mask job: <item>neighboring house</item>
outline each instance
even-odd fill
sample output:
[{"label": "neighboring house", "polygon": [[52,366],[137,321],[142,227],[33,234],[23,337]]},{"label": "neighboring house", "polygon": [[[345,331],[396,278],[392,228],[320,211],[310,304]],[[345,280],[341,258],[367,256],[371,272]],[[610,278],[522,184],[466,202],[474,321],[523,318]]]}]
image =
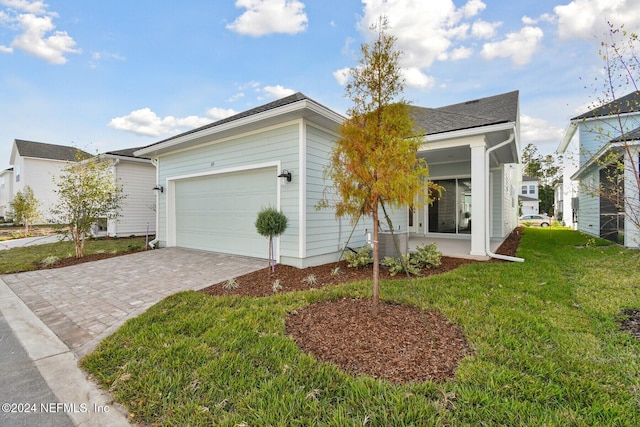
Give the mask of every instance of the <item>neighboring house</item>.
[{"label": "neighboring house", "polygon": [[[353,229],[348,218],[337,219],[331,209],[316,209],[319,200],[326,196],[331,197],[331,183],[324,180],[323,173],[344,117],[299,93],[290,96],[156,143],[135,152],[137,156],[151,157],[157,166],[158,238],[161,246],[175,246],[264,258],[268,256],[267,240],[256,233],[255,222],[259,211],[268,205],[281,210],[290,221],[286,232],[276,240],[276,258],[279,263],[303,268],[337,260]],[[425,158],[430,168],[430,179],[442,186],[444,190],[439,200],[429,205],[418,199],[414,205],[391,213],[395,228],[413,235],[469,240],[469,255],[483,257],[490,255],[489,239],[503,240],[517,224],[519,172],[519,129],[518,91],[505,94],[435,109],[411,107],[417,123],[427,134],[418,155]],[[354,247],[363,245],[371,231],[371,220],[359,221],[348,245]]]},{"label": "neighboring house", "polygon": [[523,176],[519,197],[521,204],[521,215],[535,214],[539,214],[539,198],[538,187],[539,183],[538,178]]},{"label": "neighboring house", "polygon": [[54,180],[70,161],[76,161],[78,153],[82,156],[89,156],[89,154],[74,147],[65,146],[15,139],[13,145],[9,164],[13,166],[13,194],[23,191],[26,186],[30,186],[40,204],[41,222],[49,222],[53,219],[49,213],[57,198],[55,191],[57,187]]},{"label": "neighboring house", "polygon": [[139,148],[133,148],[103,153],[99,156],[112,162],[113,178],[118,179],[123,188],[123,192],[126,196],[122,203],[119,219],[107,220],[106,231],[109,236],[125,237],[132,235],[138,235],[155,234],[156,220],[156,198],[153,188],[156,182],[156,169],[149,158],[134,157],[133,152]]},{"label": "neighboring house", "polygon": [[[621,243],[628,247],[638,247],[640,243],[640,231],[637,226],[640,218],[640,208],[638,190],[638,174],[640,135],[640,91],[634,91],[628,95],[572,118],[557,151],[561,154],[565,153],[576,136],[579,156],[578,170],[569,179],[565,179],[565,195],[569,192],[566,188],[567,182],[575,181],[579,182],[577,195],[571,202],[577,222],[577,229],[582,232]],[[599,197],[596,189],[613,185],[618,189],[609,193],[620,195],[617,201]],[[616,176],[616,184],[611,184],[610,176]],[[623,165],[623,171],[617,165]],[[569,203],[565,200],[565,207]]]},{"label": "neighboring house", "polygon": [[11,207],[10,205],[13,199],[13,168],[3,170],[0,174],[0,216],[2,219],[6,219],[12,211]]}]

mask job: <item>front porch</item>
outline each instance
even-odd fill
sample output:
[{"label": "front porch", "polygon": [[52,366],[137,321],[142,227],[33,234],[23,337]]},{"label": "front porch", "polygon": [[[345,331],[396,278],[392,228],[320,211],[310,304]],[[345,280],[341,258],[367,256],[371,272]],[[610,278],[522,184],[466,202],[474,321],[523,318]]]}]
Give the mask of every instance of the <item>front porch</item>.
[{"label": "front porch", "polygon": [[[408,245],[410,252],[416,251],[416,247],[419,245],[430,244],[435,242],[439,251],[445,256],[481,260],[487,260],[491,257],[485,256],[478,256],[470,255],[471,249],[471,241],[470,236],[466,237],[450,238],[436,237],[422,236],[410,234]],[[491,239],[490,244],[491,252],[495,253],[499,246],[503,243],[504,239]]]}]

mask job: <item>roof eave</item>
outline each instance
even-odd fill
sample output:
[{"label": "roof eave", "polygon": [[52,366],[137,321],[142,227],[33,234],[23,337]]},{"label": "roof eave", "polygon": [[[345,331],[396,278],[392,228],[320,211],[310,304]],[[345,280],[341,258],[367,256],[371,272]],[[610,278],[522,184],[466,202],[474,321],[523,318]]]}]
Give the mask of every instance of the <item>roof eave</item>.
[{"label": "roof eave", "polygon": [[183,144],[193,140],[205,137],[213,137],[218,134],[238,128],[240,128],[289,113],[293,113],[302,111],[306,109],[314,113],[333,121],[337,124],[340,124],[346,119],[339,114],[308,99],[304,99],[298,101],[235,120],[231,122],[224,123],[217,126],[205,128],[170,139],[166,141],[148,146],[134,152],[134,156],[148,156],[152,157],[162,153],[170,152]]}]

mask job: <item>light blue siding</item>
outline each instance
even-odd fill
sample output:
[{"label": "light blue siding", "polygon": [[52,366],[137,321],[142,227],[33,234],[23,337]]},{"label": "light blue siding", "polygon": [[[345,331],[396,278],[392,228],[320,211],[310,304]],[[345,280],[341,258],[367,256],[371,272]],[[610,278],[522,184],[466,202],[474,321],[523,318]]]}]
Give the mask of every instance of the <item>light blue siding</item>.
[{"label": "light blue siding", "polygon": [[[280,161],[282,168],[291,170],[295,176],[300,173],[298,166],[299,132],[300,123],[297,122],[222,141],[214,142],[190,149],[162,155],[158,158],[159,176],[159,183],[167,188],[169,179],[196,174],[213,173],[233,168],[244,167],[248,168],[268,162]],[[288,229],[281,238],[281,254],[296,253],[296,248],[290,248],[291,243],[297,245],[299,225],[298,210],[298,188],[292,183],[284,183],[279,179],[281,194],[280,208],[289,220]],[[158,208],[159,216],[158,237],[162,246],[167,244],[167,191],[159,196]]]}]

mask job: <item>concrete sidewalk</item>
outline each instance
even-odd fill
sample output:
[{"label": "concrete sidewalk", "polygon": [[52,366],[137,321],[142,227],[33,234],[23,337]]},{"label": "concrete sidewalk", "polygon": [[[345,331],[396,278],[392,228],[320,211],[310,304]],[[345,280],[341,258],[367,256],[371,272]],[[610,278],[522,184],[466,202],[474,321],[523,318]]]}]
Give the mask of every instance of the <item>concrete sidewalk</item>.
[{"label": "concrete sidewalk", "polygon": [[23,247],[36,245],[43,244],[55,243],[63,240],[68,239],[65,235],[57,234],[52,235],[32,237],[15,239],[10,240],[0,241],[0,250],[6,250],[19,247]]},{"label": "concrete sidewalk", "polygon": [[[92,350],[103,339],[112,333],[128,319],[136,316],[165,297],[182,290],[199,289],[267,266],[264,260],[175,248],[167,248],[106,259],[64,268],[4,275],[0,279],[0,310],[18,340],[60,403],[68,405],[59,409],[70,417],[74,425],[91,426],[111,426],[128,425],[126,410],[112,403],[109,394],[99,389],[78,366],[78,360]],[[16,394],[14,402],[31,403]],[[16,388],[11,384],[3,383],[3,387]],[[5,350],[0,346],[0,355]]]}]

